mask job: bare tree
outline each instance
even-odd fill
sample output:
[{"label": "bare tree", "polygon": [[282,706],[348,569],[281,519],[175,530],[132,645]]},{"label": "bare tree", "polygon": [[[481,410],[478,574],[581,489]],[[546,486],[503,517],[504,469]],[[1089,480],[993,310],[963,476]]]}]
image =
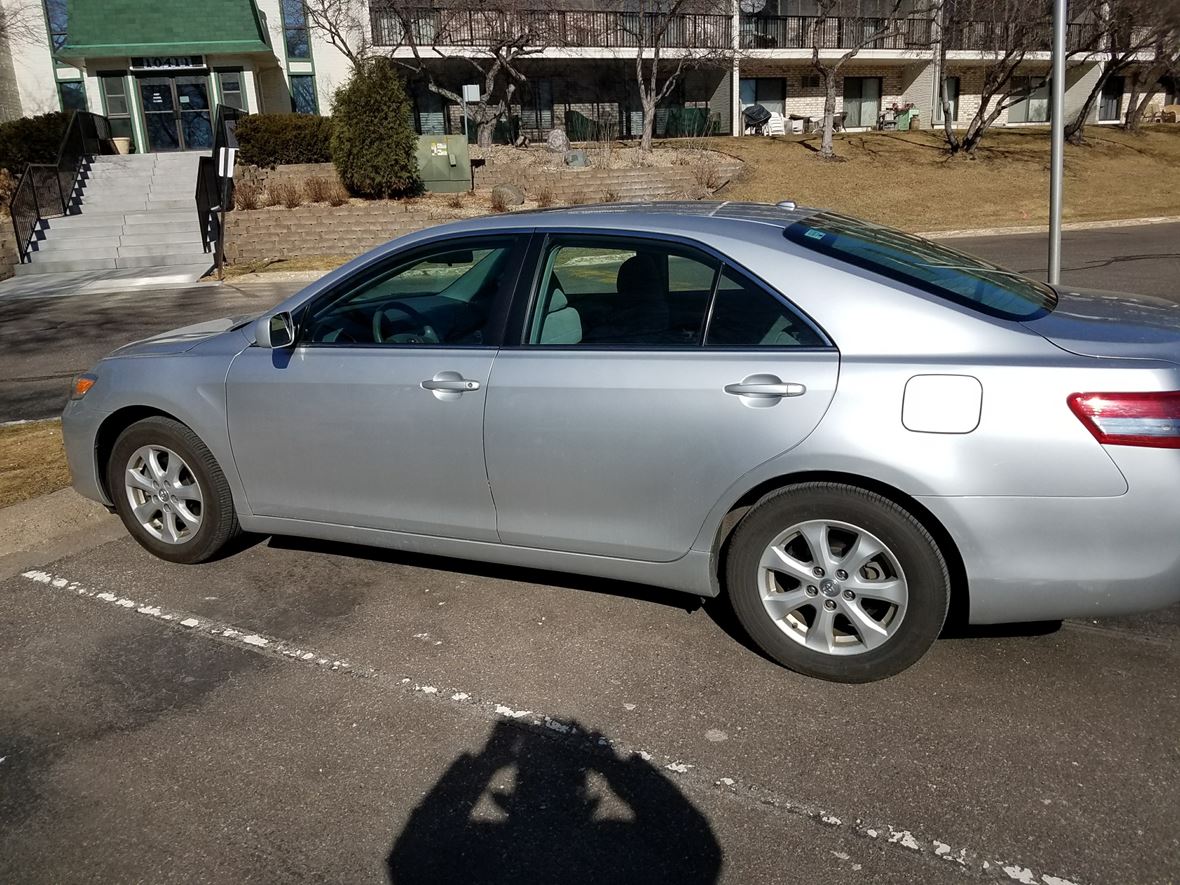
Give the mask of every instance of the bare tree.
[{"label": "bare tree", "polygon": [[[1065,123],[1065,137],[1076,144],[1082,141],[1085,126],[1096,102],[1110,79],[1124,74],[1142,54],[1167,44],[1176,45],[1176,18],[1174,9],[1169,11],[1168,6],[1155,0],[1090,0],[1089,9],[1094,25],[1093,36],[1099,49],[1087,55],[1089,59],[1100,58],[1101,64],[1098,77],[1076,115]],[[1157,57],[1163,58],[1167,52],[1160,52]]]},{"label": "bare tree", "polygon": [[[528,80],[520,61],[551,46],[555,22],[554,14],[535,0],[497,0],[489,5],[470,0],[447,6],[411,6],[383,0],[373,4],[374,18],[385,15],[386,29],[396,33],[382,35],[381,44],[393,46],[395,59],[424,78],[430,91],[461,105],[469,119],[476,125],[478,142],[481,147],[490,147],[496,123],[507,116],[518,88]],[[480,82],[479,102],[464,102],[461,94],[438,80],[438,62],[448,60],[470,67]],[[408,55],[396,53],[397,48],[408,49]]]},{"label": "bare tree", "polygon": [[43,13],[40,4],[34,0],[4,0],[0,5],[0,46],[19,44],[31,46],[44,44],[45,38]]},{"label": "bare tree", "polygon": [[687,70],[731,64],[734,54],[732,28],[733,0],[627,0],[621,9],[612,10],[613,21],[635,51],[634,72],[643,121],[640,150],[646,152],[652,149],[658,106],[670,95]]},{"label": "bare tree", "polygon": [[355,69],[365,60],[373,54],[373,45],[368,7],[364,0],[304,0],[308,27],[311,32],[319,34],[343,55]]},{"label": "bare tree", "polygon": [[[908,45],[916,47],[927,43],[928,6],[908,0],[815,0],[815,15],[810,22],[807,45],[811,48],[811,64],[822,80],[825,90],[823,125],[820,153],[826,160],[834,157],[833,142],[837,84],[843,67],[863,50],[880,46]],[[844,49],[835,59],[827,57],[825,50]]]},{"label": "bare tree", "polygon": [[[1043,0],[957,0],[942,3],[939,39],[940,101],[943,113],[945,138],[951,153],[974,154],[987,131],[1009,107],[1029,97],[1030,87],[1017,85],[1015,74],[1029,52],[1047,49],[1051,31],[1050,6]],[[975,49],[990,56],[984,68],[978,107],[963,134],[956,133],[952,125],[952,107],[947,88],[947,49]]]},{"label": "bare tree", "polygon": [[1123,127],[1127,131],[1138,132],[1144,115],[1155,93],[1156,86],[1165,75],[1180,76],[1180,46],[1174,35],[1169,43],[1159,42],[1154,49],[1154,57],[1152,63],[1139,67],[1132,79],[1132,87],[1124,120]]}]

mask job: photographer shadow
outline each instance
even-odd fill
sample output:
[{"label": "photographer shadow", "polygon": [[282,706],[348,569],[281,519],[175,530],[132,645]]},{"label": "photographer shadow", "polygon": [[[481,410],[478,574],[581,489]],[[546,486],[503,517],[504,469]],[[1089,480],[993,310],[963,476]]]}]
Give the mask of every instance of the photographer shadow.
[{"label": "photographer shadow", "polygon": [[[387,859],[392,883],[506,883],[559,881],[563,883],[662,882],[690,885],[716,882],[721,868],[722,851],[705,816],[656,767],[636,754],[623,759],[591,733],[593,751],[572,747],[541,726],[501,721],[494,726],[485,746],[476,756],[466,753],[457,758],[413,812]],[[575,722],[578,736],[587,735]]]}]

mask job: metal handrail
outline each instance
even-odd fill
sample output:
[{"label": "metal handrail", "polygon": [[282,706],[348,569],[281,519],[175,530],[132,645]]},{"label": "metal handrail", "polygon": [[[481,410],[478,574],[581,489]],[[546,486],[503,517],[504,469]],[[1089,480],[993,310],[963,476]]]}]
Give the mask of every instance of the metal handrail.
[{"label": "metal handrail", "polygon": [[32,242],[43,221],[51,217],[70,214],[74,206],[75,191],[85,166],[94,155],[115,152],[111,141],[109,120],[104,116],[85,111],[73,111],[63,135],[54,164],[32,163],[27,165],[19,180],[9,205],[20,263],[27,263]]},{"label": "metal handrail", "polygon": [[247,115],[244,111],[221,104],[217,111],[213,129],[214,139],[210,155],[199,157],[195,196],[197,206],[198,220],[204,251],[213,253],[215,267],[220,279],[224,262],[225,213],[233,209],[233,175],[222,177],[218,168],[220,151],[225,147],[237,147],[234,130],[239,119]]}]

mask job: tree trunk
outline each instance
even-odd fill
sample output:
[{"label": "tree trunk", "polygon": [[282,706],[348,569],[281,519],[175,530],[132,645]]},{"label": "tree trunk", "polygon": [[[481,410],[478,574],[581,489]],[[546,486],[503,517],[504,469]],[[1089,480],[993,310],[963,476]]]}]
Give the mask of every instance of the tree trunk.
[{"label": "tree trunk", "polygon": [[825,84],[824,117],[820,154],[824,159],[830,159],[834,156],[833,143],[834,121],[836,98],[836,76],[834,71],[825,69],[823,73]]},{"label": "tree trunk", "polygon": [[650,152],[652,149],[652,145],[654,133],[656,105],[654,101],[645,96],[641,96],[641,100],[643,112],[643,127],[640,145],[641,152]]},{"label": "tree trunk", "polygon": [[1114,67],[1109,63],[1105,63],[1099,77],[1076,116],[1072,119],[1067,121],[1064,130],[1065,139],[1072,143],[1079,144],[1083,141],[1083,132],[1091,111],[1108,79],[1114,72]]},{"label": "tree trunk", "polygon": [[493,141],[494,127],[495,119],[482,121],[477,124],[477,143],[480,148],[491,148]]},{"label": "tree trunk", "polygon": [[958,153],[961,147],[959,140],[954,133],[953,126],[953,108],[948,99],[946,88],[947,80],[945,74],[940,78],[939,99],[942,110],[944,132],[948,148],[951,154]]}]

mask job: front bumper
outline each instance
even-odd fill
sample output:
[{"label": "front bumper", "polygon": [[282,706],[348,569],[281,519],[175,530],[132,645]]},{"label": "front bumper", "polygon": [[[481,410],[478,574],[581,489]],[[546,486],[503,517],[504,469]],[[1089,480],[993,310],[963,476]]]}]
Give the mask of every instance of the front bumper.
[{"label": "front bumper", "polygon": [[964,561],[969,585],[971,622],[981,624],[1121,615],[1156,610],[1180,602],[1180,451],[1108,446],[1108,451],[1128,480],[1128,492],[1118,497],[1086,498],[1002,497],[923,497],[919,499],[950,532]]},{"label": "front bumper", "polygon": [[62,414],[62,428],[65,451],[74,489],[81,495],[111,507],[112,503],[104,491],[97,462],[97,435],[104,415],[86,406],[89,396],[80,400],[68,402]]}]

